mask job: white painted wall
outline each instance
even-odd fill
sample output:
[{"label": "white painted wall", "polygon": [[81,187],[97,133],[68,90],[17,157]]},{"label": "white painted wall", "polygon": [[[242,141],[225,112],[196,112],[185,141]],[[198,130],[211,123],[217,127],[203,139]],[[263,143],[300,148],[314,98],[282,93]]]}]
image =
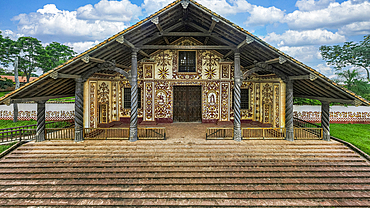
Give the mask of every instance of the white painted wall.
[{"label": "white painted wall", "polygon": [[[63,120],[74,119],[74,109],[75,111],[74,103],[46,103],[45,108],[46,106],[46,120],[50,121],[51,120],[55,121],[58,120]],[[35,103],[19,103],[18,106],[18,120],[29,120],[31,119],[36,120],[37,118],[37,104]],[[12,104],[8,106],[6,105],[0,105],[0,119],[3,120],[13,120],[13,104]]]},{"label": "white painted wall", "polygon": [[[330,122],[333,123],[370,123],[370,106],[358,106],[360,107],[350,106],[346,107],[344,106],[330,106]],[[298,117],[300,119],[310,122],[317,123],[321,123],[321,106],[316,106],[304,105],[300,106],[298,105],[294,105],[294,117]]]}]

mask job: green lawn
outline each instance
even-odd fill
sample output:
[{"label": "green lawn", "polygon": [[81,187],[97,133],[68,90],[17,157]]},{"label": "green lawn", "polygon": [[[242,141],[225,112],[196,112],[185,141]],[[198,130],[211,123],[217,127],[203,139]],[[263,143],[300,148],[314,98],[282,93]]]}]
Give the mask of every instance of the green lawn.
[{"label": "green lawn", "polygon": [[12,91],[6,91],[4,92],[0,92],[0,97],[2,97],[7,94],[11,92]]},{"label": "green lawn", "polygon": [[[16,127],[28,125],[32,125],[37,124],[37,121],[33,120],[27,121],[19,121],[15,123],[11,120],[0,120],[0,129],[8,128],[12,127]],[[52,125],[53,128],[61,128],[66,126],[70,124],[67,122],[62,121]]]},{"label": "green lawn", "polygon": [[330,124],[330,132],[331,136],[335,137],[348,142],[354,145],[363,151],[370,155],[370,124]]},{"label": "green lawn", "polygon": [[0,145],[0,153],[1,153],[12,146],[18,142],[14,142],[6,145]]}]

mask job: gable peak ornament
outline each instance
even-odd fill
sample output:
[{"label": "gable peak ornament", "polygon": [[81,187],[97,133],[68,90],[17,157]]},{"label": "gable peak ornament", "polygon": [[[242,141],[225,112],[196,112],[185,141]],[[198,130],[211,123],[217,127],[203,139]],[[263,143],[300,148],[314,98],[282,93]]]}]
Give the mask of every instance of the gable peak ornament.
[{"label": "gable peak ornament", "polygon": [[181,1],[181,2],[183,9],[187,9],[188,6],[190,2],[188,1],[190,0],[185,0]]}]

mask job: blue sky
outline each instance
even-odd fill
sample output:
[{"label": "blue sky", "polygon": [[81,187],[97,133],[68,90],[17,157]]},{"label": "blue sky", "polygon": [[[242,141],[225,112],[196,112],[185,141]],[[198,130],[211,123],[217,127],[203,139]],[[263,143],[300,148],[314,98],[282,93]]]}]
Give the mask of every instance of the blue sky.
[{"label": "blue sky", "polygon": [[[346,41],[360,41],[364,35],[370,34],[370,1],[358,0],[337,1],[333,0],[288,0],[284,1],[262,0],[198,0],[198,2],[240,26],[251,32],[265,41],[331,78],[335,78],[335,71],[322,60],[318,49],[320,45],[340,44]],[[79,53],[84,51],[103,40],[126,28],[165,6],[174,0],[119,0],[115,1],[107,0],[14,0],[10,1],[0,0],[1,11],[0,16],[0,29],[4,35],[16,39],[21,36],[30,36],[38,38],[45,44],[55,41],[71,46]]]}]

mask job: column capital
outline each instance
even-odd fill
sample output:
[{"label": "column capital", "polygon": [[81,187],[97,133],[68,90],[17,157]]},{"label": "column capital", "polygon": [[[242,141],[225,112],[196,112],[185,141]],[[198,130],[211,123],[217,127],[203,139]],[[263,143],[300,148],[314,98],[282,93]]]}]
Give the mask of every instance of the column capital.
[{"label": "column capital", "polygon": [[137,53],[141,50],[138,48],[132,48],[132,53],[135,54],[133,53]]}]

